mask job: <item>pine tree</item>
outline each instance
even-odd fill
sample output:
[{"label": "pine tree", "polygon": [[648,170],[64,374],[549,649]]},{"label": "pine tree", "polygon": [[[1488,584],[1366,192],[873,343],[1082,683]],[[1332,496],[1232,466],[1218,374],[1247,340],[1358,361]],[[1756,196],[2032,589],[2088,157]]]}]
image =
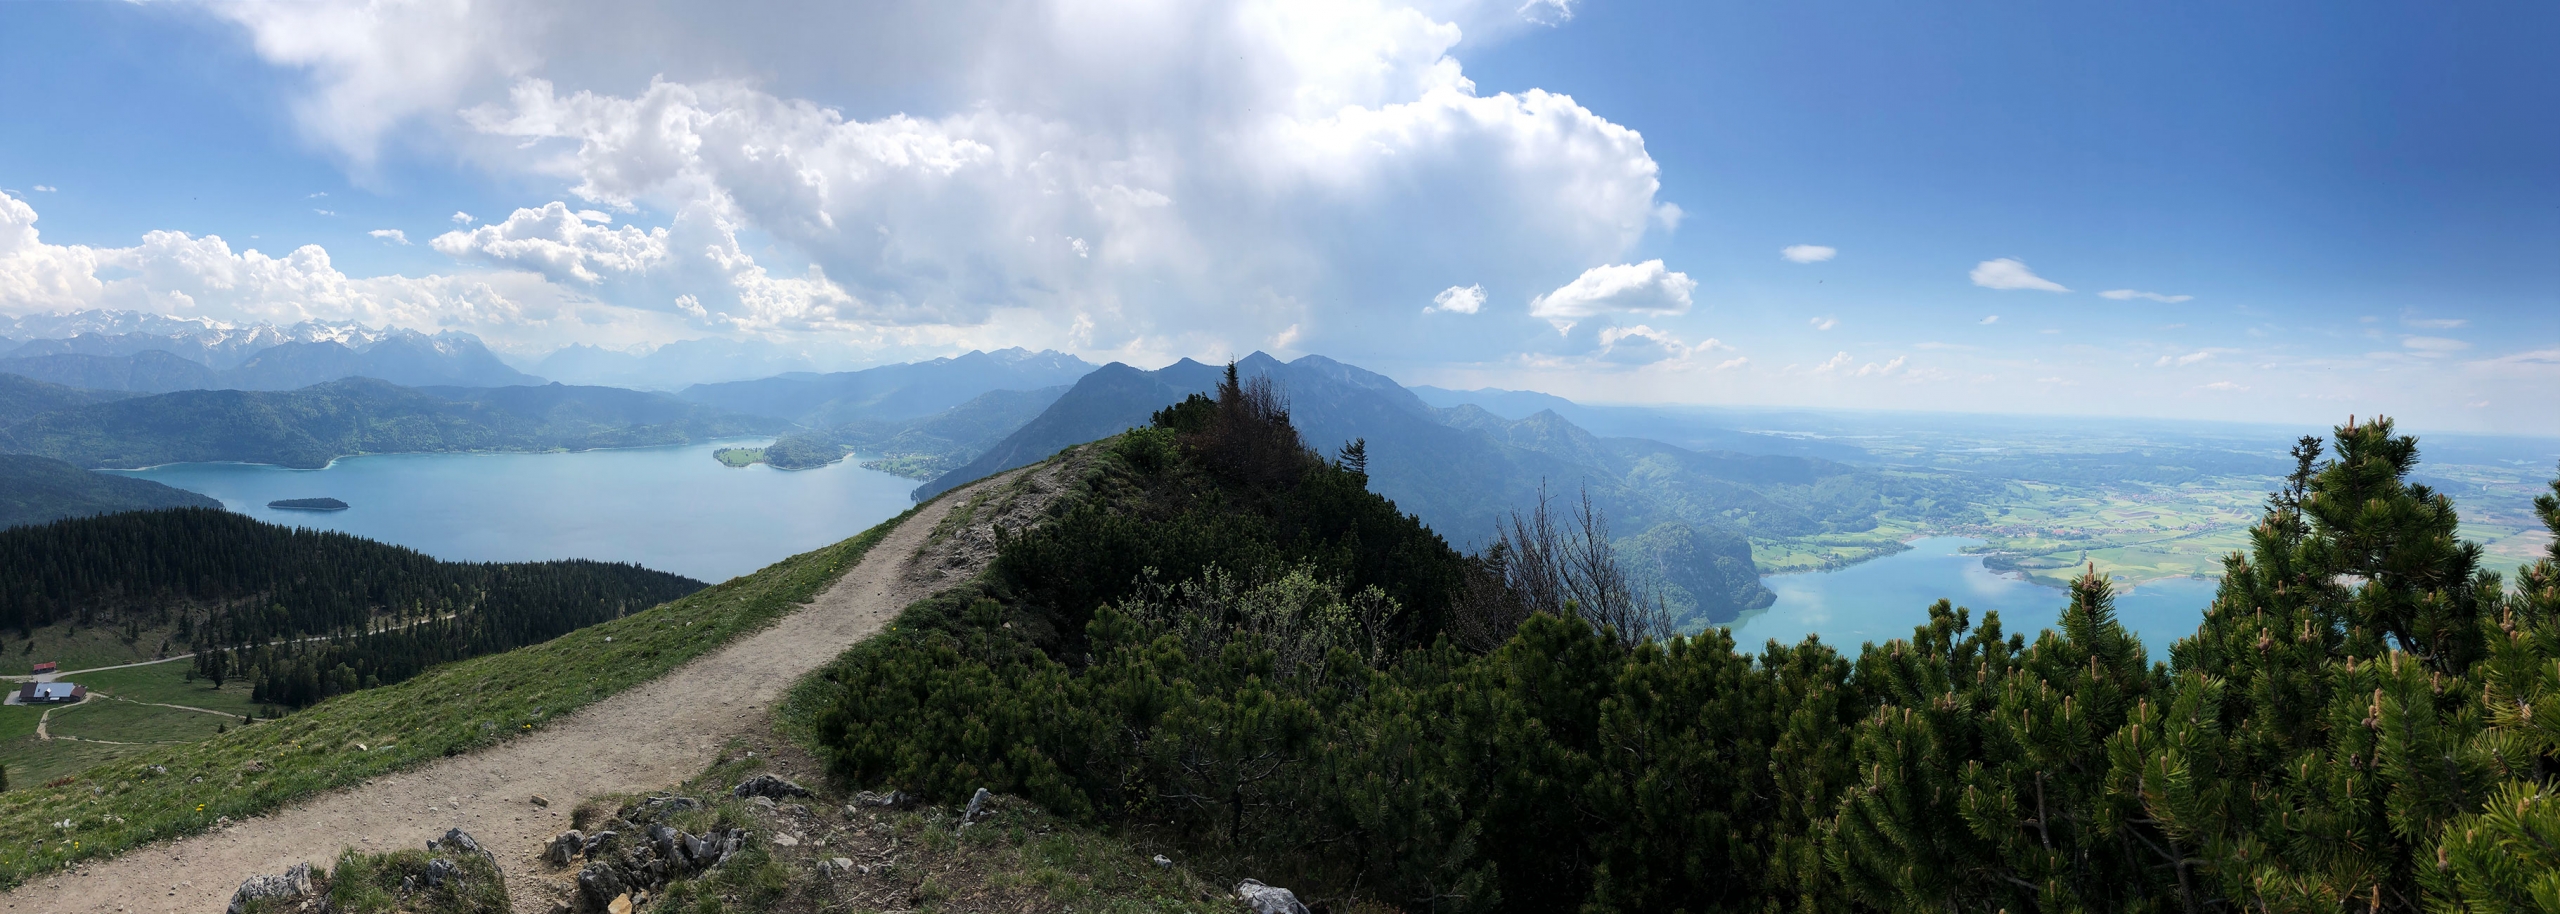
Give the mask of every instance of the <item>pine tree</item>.
[{"label": "pine tree", "polygon": [[2167,706],[2138,720],[2148,745],[2130,778],[2148,814],[2194,855],[2197,874],[2211,878],[2210,894],[2224,903],[2262,910],[2415,911],[2423,907],[2413,861],[2422,843],[2485,797],[2488,769],[2471,740],[2481,727],[2476,688],[2464,674],[2484,653],[2478,627],[2483,594],[2497,593],[2496,579],[2477,575],[2478,547],[2456,539],[2450,500],[2405,479],[2417,460],[2416,443],[2380,420],[2335,431],[2335,458],[2314,472],[2300,448],[2303,471],[2253,532],[2251,555],[2227,558],[2223,585],[2200,630],[2171,649],[2177,675]]},{"label": "pine tree", "polygon": [[2490,655],[2481,665],[2481,704],[2490,724],[2475,745],[2503,782],[2482,809],[2446,824],[2429,860],[2421,859],[2420,876],[2442,911],[2469,914],[2510,911],[2560,912],[2560,658],[2560,578],[2560,478],[2534,504],[2541,520],[2556,536],[2547,556],[2520,571],[2518,585],[2495,624],[2483,624]]}]

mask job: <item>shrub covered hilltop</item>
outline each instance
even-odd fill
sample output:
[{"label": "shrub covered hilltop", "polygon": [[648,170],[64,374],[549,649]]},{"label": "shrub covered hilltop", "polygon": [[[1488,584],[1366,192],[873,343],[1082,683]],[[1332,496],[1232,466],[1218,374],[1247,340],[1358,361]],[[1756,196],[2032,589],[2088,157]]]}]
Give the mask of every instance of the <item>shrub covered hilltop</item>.
[{"label": "shrub covered hilltop", "polygon": [[[814,732],[838,777],[957,801],[979,786],[1022,795],[1064,816],[1153,835],[1188,847],[1196,865],[1284,881],[1338,909],[1391,906],[1407,911],[2558,911],[2560,904],[2560,545],[2510,587],[2458,538],[2450,500],[2407,479],[2418,451],[2382,420],[2298,445],[2298,472],[2269,501],[2249,554],[2228,557],[2223,589],[2200,629],[2156,664],[2114,619],[2106,580],[2080,580],[2059,629],[2028,638],[1940,601],[1910,637],[1846,654],[1814,639],[1742,652],[1722,629],[1673,636],[1575,525],[1525,517],[1485,554],[1469,558],[1365,488],[1360,452],[1323,459],[1300,443],[1278,398],[1232,377],[1215,399],[1195,397],[1107,444],[1086,481],[1042,525],[1006,536],[987,574],[911,608],[891,631],[847,653],[801,699],[821,707]],[[2540,517],[2560,530],[2560,481]]]}]

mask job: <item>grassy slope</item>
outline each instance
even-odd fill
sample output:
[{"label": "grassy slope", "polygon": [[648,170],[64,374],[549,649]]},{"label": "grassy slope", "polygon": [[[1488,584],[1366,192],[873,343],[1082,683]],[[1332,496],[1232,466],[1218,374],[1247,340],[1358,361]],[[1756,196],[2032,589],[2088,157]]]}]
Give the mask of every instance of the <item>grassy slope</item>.
[{"label": "grassy slope", "polygon": [[782,617],[842,575],[913,510],[845,541],[801,555],[665,605],[570,633],[550,642],[442,666],[407,682],[334,698],[288,717],[239,728],[204,742],[134,753],[50,787],[22,782],[0,796],[0,887],[9,887],[76,860],[105,857],[154,841],[197,833],[221,818],[247,818],[295,800],[532,732],[550,720],[643,682]]}]

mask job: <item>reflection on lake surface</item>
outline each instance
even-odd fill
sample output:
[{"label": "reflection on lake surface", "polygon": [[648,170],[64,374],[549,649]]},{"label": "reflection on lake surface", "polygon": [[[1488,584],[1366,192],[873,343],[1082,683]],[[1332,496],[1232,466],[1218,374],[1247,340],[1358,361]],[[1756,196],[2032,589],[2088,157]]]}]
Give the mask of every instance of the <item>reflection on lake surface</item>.
[{"label": "reflection on lake surface", "polygon": [[[274,523],[336,530],[416,549],[449,560],[498,561],[580,558],[631,562],[716,583],[784,558],[843,539],[907,509],[915,481],[859,467],[851,460],[812,470],[782,471],[759,465],[733,470],[714,460],[714,449],[762,441],[728,441],[677,446],[544,454],[413,454],[352,457],[316,471],[237,463],[178,464],[126,473],[217,498],[233,511]],[[320,512],[269,509],[272,500],[332,496],[350,504],[346,511]]]},{"label": "reflection on lake surface", "polygon": [[[1828,572],[1770,576],[1762,579],[1778,596],[1770,608],[1745,615],[1730,625],[1738,648],[1756,651],[1768,639],[1793,644],[1810,633],[1851,654],[1863,643],[1910,637],[1913,629],[1927,622],[1927,608],[1940,597],[1970,609],[1977,625],[1986,612],[1998,611],[2004,632],[2023,633],[2031,643],[2038,631],[2055,625],[2068,601],[2068,592],[1984,569],[1981,557],[1959,552],[1983,541],[1960,537],[1935,537],[1913,540],[1908,551]],[[2116,603],[2119,621],[2141,636],[2153,660],[2166,660],[2168,644],[2195,631],[2219,584],[2209,579],[2182,578],[2149,582],[2130,589],[2119,584]]]}]

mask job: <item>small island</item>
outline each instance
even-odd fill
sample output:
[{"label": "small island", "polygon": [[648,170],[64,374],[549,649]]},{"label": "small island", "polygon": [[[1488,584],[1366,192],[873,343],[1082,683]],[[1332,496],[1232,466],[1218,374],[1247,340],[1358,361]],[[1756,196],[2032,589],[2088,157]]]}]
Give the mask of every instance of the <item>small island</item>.
[{"label": "small island", "polygon": [[317,511],[338,511],[348,509],[349,505],[341,500],[330,497],[273,500],[267,504],[270,509]]},{"label": "small island", "polygon": [[830,465],[845,458],[849,452],[843,447],[820,440],[796,436],[782,438],[763,448],[726,448],[715,451],[714,456],[724,465],[736,468],[762,463],[778,469],[790,470],[809,469]]}]

